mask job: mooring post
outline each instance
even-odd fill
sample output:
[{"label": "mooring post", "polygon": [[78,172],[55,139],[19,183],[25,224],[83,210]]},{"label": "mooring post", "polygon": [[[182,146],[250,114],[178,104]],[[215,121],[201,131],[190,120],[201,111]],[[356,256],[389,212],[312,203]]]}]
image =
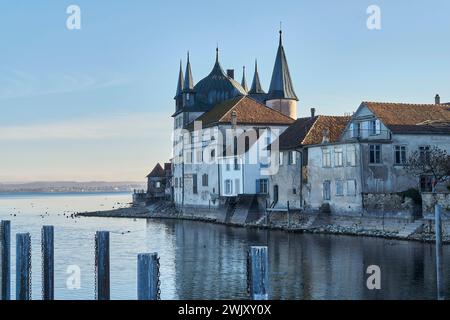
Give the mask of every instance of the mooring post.
[{"label": "mooring post", "polygon": [[137,264],[137,292],[138,300],[159,300],[159,261],[157,253],[151,253],[149,254],[139,254]]},{"label": "mooring post", "polygon": [[41,240],[42,252],[42,289],[43,287],[42,296],[43,300],[54,300],[54,226],[42,226],[42,236]]},{"label": "mooring post", "polygon": [[95,256],[96,278],[96,300],[110,300],[110,263],[109,240],[109,232],[105,231],[97,231],[95,238]]},{"label": "mooring post", "polygon": [[254,246],[250,248],[249,255],[249,261],[248,276],[250,296],[252,300],[268,300],[269,282],[268,254],[268,248],[265,246]]},{"label": "mooring post", "polygon": [[24,233],[20,234],[16,234],[16,300],[31,300],[31,238],[29,233]]},{"label": "mooring post", "polygon": [[443,271],[443,263],[442,258],[443,254],[442,239],[442,229],[441,210],[441,206],[437,204],[435,207],[435,225],[436,247],[436,266],[437,288],[437,300],[444,300],[445,298]]},{"label": "mooring post", "polygon": [[288,230],[290,227],[290,205],[288,200],[287,203],[287,209],[288,225]]},{"label": "mooring post", "polygon": [[11,265],[10,260],[10,253],[11,243],[10,230],[11,226],[10,221],[3,221],[2,219],[0,226],[0,277],[1,281],[0,300],[10,300],[10,287],[11,283],[10,278],[11,277],[10,272]]}]

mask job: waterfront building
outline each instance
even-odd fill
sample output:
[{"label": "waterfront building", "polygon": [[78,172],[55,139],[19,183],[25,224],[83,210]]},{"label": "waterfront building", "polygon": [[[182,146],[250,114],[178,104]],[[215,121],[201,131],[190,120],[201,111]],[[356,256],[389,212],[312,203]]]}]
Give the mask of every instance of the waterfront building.
[{"label": "waterfront building", "polygon": [[297,118],[297,97],[293,87],[280,31],[279,44],[268,94],[263,91],[256,62],[252,85],[248,91],[245,75],[245,68],[241,84],[234,79],[234,70],[230,69],[224,71],[220,62],[218,48],[214,65],[210,74],[194,85],[189,54],[185,71],[180,67],[175,102],[173,145],[173,174],[174,202],[179,209],[185,210],[190,207],[198,209],[202,207],[208,209],[227,205],[229,198],[247,195],[267,195],[271,152],[267,147]]}]

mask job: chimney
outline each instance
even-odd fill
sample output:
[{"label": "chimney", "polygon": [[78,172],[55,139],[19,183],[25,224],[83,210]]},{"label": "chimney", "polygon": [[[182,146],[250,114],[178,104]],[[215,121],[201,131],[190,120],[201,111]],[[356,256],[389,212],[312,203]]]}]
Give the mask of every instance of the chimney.
[{"label": "chimney", "polygon": [[330,132],[328,128],[326,129],[324,129],[323,132],[323,136],[322,143],[329,143],[330,141]]},{"label": "chimney", "polygon": [[236,129],[237,123],[237,113],[236,111],[232,111],[231,116],[231,121],[232,129]]},{"label": "chimney", "polygon": [[311,113],[311,118],[314,118],[315,116],[316,109],[314,108],[312,108],[310,109]]},{"label": "chimney", "polygon": [[435,99],[435,104],[441,104],[440,99],[440,98],[439,94],[436,94]]},{"label": "chimney", "polygon": [[234,69],[227,69],[227,76],[233,79],[234,79]]}]

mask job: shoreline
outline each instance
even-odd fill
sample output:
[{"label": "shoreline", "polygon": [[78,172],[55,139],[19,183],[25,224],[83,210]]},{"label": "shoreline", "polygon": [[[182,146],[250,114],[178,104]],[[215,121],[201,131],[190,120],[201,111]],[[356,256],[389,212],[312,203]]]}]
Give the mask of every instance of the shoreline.
[{"label": "shoreline", "polygon": [[[187,215],[180,213],[157,213],[151,212],[147,207],[128,207],[104,211],[82,212],[74,214],[79,217],[121,218],[136,219],[174,220],[185,221],[194,221],[234,227],[266,230],[283,231],[289,233],[301,233],[312,234],[335,235],[351,236],[356,237],[366,237],[402,241],[410,241],[426,243],[435,243],[435,238],[434,233],[420,233],[407,237],[398,236],[398,232],[393,232],[376,229],[353,228],[340,226],[333,224],[325,224],[314,227],[307,228],[297,227],[293,227],[281,224],[272,223],[268,225],[253,223],[240,224],[224,222],[217,219],[193,215]],[[450,244],[450,236],[443,236],[443,244]]]}]

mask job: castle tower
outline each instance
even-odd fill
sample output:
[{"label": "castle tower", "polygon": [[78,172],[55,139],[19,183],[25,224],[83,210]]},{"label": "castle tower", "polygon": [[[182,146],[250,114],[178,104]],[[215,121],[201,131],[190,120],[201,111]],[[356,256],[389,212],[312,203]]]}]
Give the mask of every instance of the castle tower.
[{"label": "castle tower", "polygon": [[266,105],[271,108],[277,110],[294,119],[297,119],[297,103],[298,99],[295,93],[292,82],[286,57],[282,41],[282,31],[280,31],[279,45],[274,67],[269,91],[266,98]]},{"label": "castle tower", "polygon": [[190,56],[188,51],[187,56],[187,62],[185,76],[183,91],[183,106],[192,106],[194,103],[194,84],[191,67],[190,60]]},{"label": "castle tower", "polygon": [[243,66],[243,74],[241,84],[242,88],[246,91],[244,92],[248,92],[248,88],[245,74],[245,66]]},{"label": "castle tower", "polygon": [[177,89],[175,97],[174,96],[176,107],[176,111],[179,111],[183,106],[183,96],[184,82],[184,78],[182,68],[182,61],[180,61],[180,66],[178,80],[177,85]]}]

